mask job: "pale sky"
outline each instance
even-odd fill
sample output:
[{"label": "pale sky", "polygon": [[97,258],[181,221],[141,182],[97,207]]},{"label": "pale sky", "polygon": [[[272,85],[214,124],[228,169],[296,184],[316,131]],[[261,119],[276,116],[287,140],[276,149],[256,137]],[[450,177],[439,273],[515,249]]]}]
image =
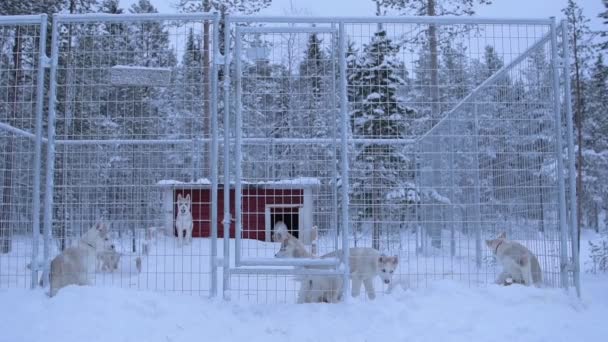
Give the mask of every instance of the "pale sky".
[{"label": "pale sky", "polygon": [[[273,15],[283,15],[293,12],[289,9],[294,7],[299,15],[330,16],[363,16],[374,15],[375,11],[374,3],[370,0],[273,0],[271,7],[265,10],[260,14]],[[554,16],[560,19],[564,17],[560,11],[566,5],[567,0],[493,0],[493,4],[488,6],[477,6],[477,16],[503,18],[543,18]],[[578,0],[579,5],[584,9],[584,13],[591,21],[592,30],[602,29],[602,22],[597,16],[603,9],[602,0]],[[175,0],[150,0],[162,13],[176,13]],[[128,8],[135,0],[122,0],[121,5]]]}]

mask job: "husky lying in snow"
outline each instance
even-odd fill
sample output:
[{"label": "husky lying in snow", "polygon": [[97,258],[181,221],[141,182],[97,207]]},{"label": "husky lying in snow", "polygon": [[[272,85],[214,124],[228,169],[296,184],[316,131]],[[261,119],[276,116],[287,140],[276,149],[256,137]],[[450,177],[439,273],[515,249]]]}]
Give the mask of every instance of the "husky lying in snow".
[{"label": "husky lying in snow", "polygon": [[111,244],[108,237],[108,229],[106,225],[102,223],[97,223],[94,227],[88,230],[81,238],[77,245],[66,248],[62,253],[58,255],[51,261],[50,270],[50,297],[54,296],[62,288],[69,285],[89,285],[90,281],[88,277],[90,274],[95,272],[98,261],[98,253],[105,251],[111,250]]},{"label": "husky lying in snow", "polygon": [[[342,297],[342,277],[329,275],[306,275],[298,279],[301,281],[297,302],[300,303],[335,303],[340,301]],[[274,256],[278,258],[317,258],[307,250],[304,244],[295,237],[287,232],[287,228],[280,220],[275,226],[275,231],[273,235],[273,240],[277,242],[281,242],[281,248]],[[317,267],[309,266],[308,269],[326,269],[329,267],[319,266]]]},{"label": "husky lying in snow", "polygon": [[[373,284],[374,277],[379,276],[384,284],[391,285],[393,274],[398,265],[398,256],[387,256],[372,248],[360,247],[349,248],[349,265],[352,282],[352,297],[358,297],[360,293],[361,285],[364,285],[369,299],[374,299],[376,296]],[[339,256],[343,263],[342,252],[343,251],[340,250],[323,255],[322,258]]]},{"label": "husky lying in snow", "polygon": [[181,241],[181,245],[192,242],[193,219],[191,211],[191,198],[189,193],[186,197],[182,197],[182,194],[178,194],[177,203],[178,211],[175,223],[177,234],[178,241]]},{"label": "husky lying in snow", "polygon": [[542,271],[537,257],[528,249],[524,246],[516,242],[507,240],[504,232],[495,239],[486,240],[486,246],[496,255],[498,262],[502,265],[503,270],[496,279],[496,284],[507,285],[514,283],[520,283],[529,286],[533,284],[538,287],[542,285]]}]

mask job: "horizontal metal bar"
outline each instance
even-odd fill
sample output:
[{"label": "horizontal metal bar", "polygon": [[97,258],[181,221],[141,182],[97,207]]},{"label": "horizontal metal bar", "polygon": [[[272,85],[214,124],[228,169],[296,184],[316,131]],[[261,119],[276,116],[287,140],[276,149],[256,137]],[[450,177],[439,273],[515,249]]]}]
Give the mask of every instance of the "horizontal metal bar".
[{"label": "horizontal metal bar", "polygon": [[[176,144],[187,144],[195,142],[210,142],[212,138],[197,138],[195,139],[60,139],[56,140],[56,144],[71,145],[113,145],[117,144],[130,145]],[[295,145],[318,144],[338,144],[337,140],[333,138],[242,138],[243,144],[255,145],[272,144],[288,144]],[[364,144],[412,144],[418,141],[415,139],[395,138],[375,139],[354,138],[347,140],[351,143]],[[235,138],[230,138],[231,143],[234,143]],[[225,142],[221,141],[218,143],[222,144]]]},{"label": "horizontal metal bar", "polygon": [[231,16],[229,21],[246,23],[255,22],[278,23],[343,23],[348,24],[379,23],[401,23],[424,24],[449,25],[456,24],[491,24],[550,25],[552,19],[548,18],[530,18],[526,19],[506,18],[463,17],[457,16],[437,16],[433,17],[423,16],[397,16],[343,17],[310,17],[288,16]]},{"label": "horizontal metal bar", "polygon": [[109,22],[136,21],[172,20],[213,20],[217,14],[213,13],[178,13],[174,14],[158,13],[126,14],[86,13],[88,14],[55,14],[54,19],[61,23],[88,22],[94,22],[98,21]]},{"label": "horizontal metal bar", "polygon": [[244,258],[240,260],[239,266],[336,266],[340,263],[339,259],[335,258],[325,258],[321,259],[317,258]]},{"label": "horizontal metal bar", "polygon": [[125,145],[150,145],[177,144],[187,144],[201,142],[208,142],[212,140],[209,138],[202,138],[198,139],[90,139],[92,140],[82,139],[74,140],[68,139],[64,139],[56,140],[56,144],[67,145],[114,145],[118,144]]},{"label": "horizontal metal bar", "polygon": [[293,27],[237,27],[238,32],[243,33],[329,33],[336,34],[337,30],[333,28],[327,27]]},{"label": "horizontal metal bar", "polygon": [[4,16],[0,16],[0,25],[21,24],[40,24],[44,20],[46,20],[47,16],[46,14],[40,14],[38,15],[24,15]]},{"label": "horizontal metal bar", "polygon": [[4,123],[0,122],[0,129],[28,138],[34,140],[36,136],[34,134],[9,125]]},{"label": "horizontal metal bar", "polygon": [[335,276],[339,276],[343,275],[343,272],[339,270],[332,270],[328,269],[326,270],[306,268],[299,268],[295,269],[287,268],[280,269],[272,268],[234,268],[230,269],[230,274],[240,274],[244,275],[253,274],[263,274],[282,275],[286,276],[295,275],[316,275]]},{"label": "horizontal metal bar", "polygon": [[514,59],[508,64],[504,66],[476,87],[466,96],[461,100],[440,120],[430,129],[418,139],[418,141],[422,140],[446,120],[448,119],[450,115],[467,103],[482,90],[486,89],[488,85],[501,77],[513,68],[521,63],[524,59],[529,57],[530,53],[549,41],[551,38],[551,32],[548,33]]}]

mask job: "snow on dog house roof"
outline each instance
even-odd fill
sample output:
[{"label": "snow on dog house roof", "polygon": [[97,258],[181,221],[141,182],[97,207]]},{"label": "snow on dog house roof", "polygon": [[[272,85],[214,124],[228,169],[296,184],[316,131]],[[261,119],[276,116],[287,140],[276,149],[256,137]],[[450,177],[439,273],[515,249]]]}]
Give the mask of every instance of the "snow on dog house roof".
[{"label": "snow on dog house roof", "polygon": [[[315,188],[320,186],[320,179],[309,177],[299,177],[299,178],[279,180],[277,181],[264,181],[256,182],[242,181],[241,183],[243,188],[281,189]],[[162,180],[157,183],[158,186],[165,188],[188,188],[192,189],[201,188],[209,188],[211,184],[210,180],[206,178],[201,178],[194,182],[183,182],[175,180]],[[234,187],[234,183],[231,181],[231,187]],[[221,182],[218,187],[224,187]]]},{"label": "snow on dog house roof", "polygon": [[119,86],[158,86],[165,87],[170,85],[171,79],[171,68],[151,67],[138,66],[116,65],[110,68],[110,80],[111,84]]}]

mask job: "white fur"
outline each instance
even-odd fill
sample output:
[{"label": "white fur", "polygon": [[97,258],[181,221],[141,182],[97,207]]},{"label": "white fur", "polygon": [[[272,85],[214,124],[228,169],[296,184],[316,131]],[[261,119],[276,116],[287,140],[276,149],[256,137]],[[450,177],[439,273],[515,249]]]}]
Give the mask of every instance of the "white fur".
[{"label": "white fur", "polygon": [[189,193],[185,198],[180,194],[178,194],[177,204],[178,210],[175,224],[177,232],[178,238],[182,245],[192,242],[193,219],[191,211],[191,198]]},{"label": "white fur", "polygon": [[97,256],[99,252],[109,250],[111,245],[108,236],[108,229],[106,225],[99,222],[96,226],[88,230],[81,238],[77,245],[66,248],[62,253],[58,255],[52,260],[50,270],[50,297],[54,296],[62,288],[69,285],[90,285],[90,281],[89,274],[95,272],[97,265]]},{"label": "white fur", "polygon": [[[361,285],[364,285],[369,299],[374,299],[376,296],[373,281],[374,277],[379,276],[384,283],[390,286],[394,272],[398,265],[398,256],[385,256],[375,249],[362,247],[349,248],[349,265],[352,284],[352,297],[358,297],[360,293]],[[339,256],[344,263],[341,250],[321,256],[323,258]]]},{"label": "white fur", "polygon": [[[341,276],[323,275],[307,275],[296,279],[301,282],[297,300],[298,303],[336,303],[340,301],[342,297],[342,287],[343,281]],[[292,235],[288,233],[285,224],[279,221],[275,225],[275,229],[273,235],[273,240],[277,242],[281,242],[281,248],[274,256],[278,258],[318,258],[307,250],[302,242]],[[328,269],[322,266],[317,267],[308,266],[304,268],[313,269]]]},{"label": "white fur", "polygon": [[506,239],[506,234],[502,233],[498,238],[491,240],[486,240],[487,247],[495,254],[498,261],[501,265],[503,270],[496,279],[496,284],[507,285],[514,283],[520,283],[528,286],[532,285],[539,286],[542,284],[542,272],[537,257],[528,249],[524,246],[514,241],[510,241]]},{"label": "white fur", "polygon": [[121,254],[117,252],[114,245],[111,245],[109,249],[97,252],[97,271],[112,272],[118,269],[118,265],[120,260]]}]

